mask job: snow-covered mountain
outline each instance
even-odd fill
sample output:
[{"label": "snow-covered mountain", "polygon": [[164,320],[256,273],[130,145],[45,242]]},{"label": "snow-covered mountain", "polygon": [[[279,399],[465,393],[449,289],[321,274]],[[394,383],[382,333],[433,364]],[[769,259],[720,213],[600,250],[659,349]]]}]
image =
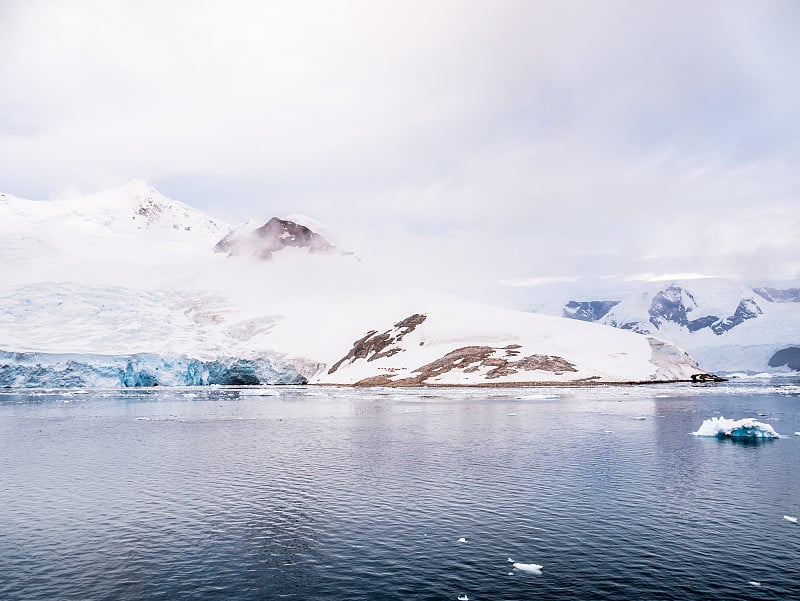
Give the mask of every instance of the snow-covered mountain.
[{"label": "snow-covered mountain", "polygon": [[589,296],[570,299],[563,303],[561,312],[564,317],[604,324],[666,339],[688,350],[704,370],[716,372],[754,372],[800,370],[800,286],[789,284],[766,286],[754,286],[719,278],[650,283],[625,293],[598,298]]},{"label": "snow-covered mountain", "polygon": [[97,195],[42,202],[0,195],[0,386],[106,386],[283,383],[312,382],[336,384],[497,384],[551,382],[607,382],[687,379],[701,370],[682,350],[655,338],[605,326],[491,307],[416,288],[390,266],[357,261],[309,218],[271,218],[233,227],[162,195],[140,181]]}]

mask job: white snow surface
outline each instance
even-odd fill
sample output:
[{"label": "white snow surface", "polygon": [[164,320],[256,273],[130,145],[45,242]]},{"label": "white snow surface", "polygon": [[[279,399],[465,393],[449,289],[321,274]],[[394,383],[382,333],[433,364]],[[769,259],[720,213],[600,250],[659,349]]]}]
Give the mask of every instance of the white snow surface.
[{"label": "white snow surface", "polygon": [[[392,380],[413,376],[416,369],[466,346],[490,347],[489,362],[473,371],[455,366],[428,379],[427,384],[464,384],[591,381],[606,382],[686,379],[699,371],[691,358],[674,346],[626,331],[601,325],[492,307],[418,288],[389,265],[378,265],[344,256],[278,251],[274,261],[266,262],[214,253],[214,246],[232,227],[186,205],[169,199],[143,182],[135,182],[102,194],[48,201],[29,201],[5,195],[0,204],[0,350],[46,353],[125,355],[140,353],[187,356],[204,360],[273,356],[292,362],[314,383],[351,384],[388,373]],[[330,367],[347,356],[356,341],[371,333],[394,332],[395,324],[415,314],[425,315],[424,321],[394,344],[391,356],[354,358],[330,374]],[[531,356],[557,357],[574,366],[574,370],[517,369],[515,373],[490,377],[492,363],[518,361]]]}]

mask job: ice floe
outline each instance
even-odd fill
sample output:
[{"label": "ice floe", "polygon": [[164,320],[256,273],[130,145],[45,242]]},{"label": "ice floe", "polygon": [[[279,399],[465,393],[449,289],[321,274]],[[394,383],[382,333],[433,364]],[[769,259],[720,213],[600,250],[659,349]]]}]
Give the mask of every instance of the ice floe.
[{"label": "ice floe", "polygon": [[788,521],[796,524],[798,523],[798,518],[793,516],[784,515],[783,518]]},{"label": "ice floe", "polygon": [[697,431],[692,434],[696,436],[706,437],[729,438],[736,440],[756,440],[777,439],[781,436],[775,431],[771,425],[760,422],[752,418],[748,418],[737,420],[727,419],[721,416],[705,420]]},{"label": "ice floe", "polygon": [[466,543],[467,541],[468,540],[464,537],[460,537],[457,542],[462,543]]},{"label": "ice floe", "polygon": [[512,567],[517,570],[534,574],[541,575],[543,566],[538,564],[530,563],[526,563],[516,562],[510,558],[507,560],[512,563]]}]

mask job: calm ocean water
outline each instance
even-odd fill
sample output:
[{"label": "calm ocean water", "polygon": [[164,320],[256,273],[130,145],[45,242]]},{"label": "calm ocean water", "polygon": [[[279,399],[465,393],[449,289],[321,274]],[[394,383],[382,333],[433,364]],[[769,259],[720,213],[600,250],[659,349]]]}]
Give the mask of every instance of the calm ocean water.
[{"label": "calm ocean water", "polygon": [[[0,600],[184,599],[451,599],[466,594],[471,601],[534,599],[800,599],[800,527],[782,516],[800,516],[800,417],[800,384],[786,380],[777,384],[735,383],[721,385],[567,389],[506,389],[361,390],[330,388],[206,389],[0,392]],[[753,446],[691,436],[704,419],[721,414],[728,418],[757,417],[787,437]],[[541,576],[514,569],[509,560],[543,565]]]}]

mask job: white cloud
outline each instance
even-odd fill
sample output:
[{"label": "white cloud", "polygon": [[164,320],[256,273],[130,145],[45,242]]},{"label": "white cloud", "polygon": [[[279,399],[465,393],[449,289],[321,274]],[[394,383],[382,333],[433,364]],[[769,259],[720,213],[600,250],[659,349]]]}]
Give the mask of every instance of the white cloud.
[{"label": "white cloud", "polygon": [[461,279],[529,279],[584,275],[693,272],[797,277],[800,260],[798,207],[800,162],[800,86],[793,74],[800,59],[800,40],[794,31],[800,12],[796,2],[584,2],[470,1],[129,2],[121,1],[3,2],[0,12],[0,158],[3,190],[23,196],[44,197],[66,186],[94,190],[137,178],[148,179],[168,194],[231,221],[300,211],[332,224],[366,254],[431,263]]}]

